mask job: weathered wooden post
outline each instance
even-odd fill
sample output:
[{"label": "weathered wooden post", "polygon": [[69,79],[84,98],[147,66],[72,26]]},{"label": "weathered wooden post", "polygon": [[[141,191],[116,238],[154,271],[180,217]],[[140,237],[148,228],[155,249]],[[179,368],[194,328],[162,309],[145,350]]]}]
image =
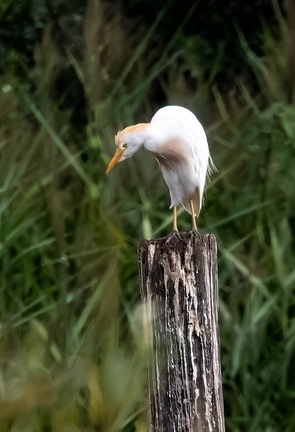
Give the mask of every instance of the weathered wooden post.
[{"label": "weathered wooden post", "polygon": [[194,232],[182,234],[173,234],[167,238],[142,242],[139,251],[142,301],[150,305],[152,325],[152,343],[153,353],[149,371],[150,428],[152,432],[225,432],[224,423],[222,388],[220,365],[218,321],[218,295],[216,238],[212,235],[204,235]]}]

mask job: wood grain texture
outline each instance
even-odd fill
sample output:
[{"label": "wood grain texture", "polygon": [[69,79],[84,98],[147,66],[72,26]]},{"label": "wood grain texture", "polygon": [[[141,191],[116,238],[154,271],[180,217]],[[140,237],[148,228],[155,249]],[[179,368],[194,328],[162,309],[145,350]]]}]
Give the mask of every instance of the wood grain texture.
[{"label": "wood grain texture", "polygon": [[222,388],[220,365],[218,321],[218,296],[216,240],[214,236],[190,232],[181,235],[173,234],[167,238],[142,242],[139,251],[141,283],[141,293],[143,302],[150,305],[146,310],[151,311],[152,329],[151,343],[153,350],[149,370],[150,423],[152,432],[207,432],[211,431],[224,432],[224,422]]}]

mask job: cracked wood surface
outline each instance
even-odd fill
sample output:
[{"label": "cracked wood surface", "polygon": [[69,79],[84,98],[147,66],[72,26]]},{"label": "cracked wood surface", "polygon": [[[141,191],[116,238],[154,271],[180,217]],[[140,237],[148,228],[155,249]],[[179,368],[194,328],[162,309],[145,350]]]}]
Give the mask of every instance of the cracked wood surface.
[{"label": "cracked wood surface", "polygon": [[216,240],[214,236],[190,232],[191,233],[172,234],[167,238],[142,242],[139,251],[142,301],[151,307],[146,307],[146,313],[151,313],[152,330],[151,343],[153,351],[149,369],[150,424],[152,432],[224,432],[224,422],[218,323],[218,296]]}]

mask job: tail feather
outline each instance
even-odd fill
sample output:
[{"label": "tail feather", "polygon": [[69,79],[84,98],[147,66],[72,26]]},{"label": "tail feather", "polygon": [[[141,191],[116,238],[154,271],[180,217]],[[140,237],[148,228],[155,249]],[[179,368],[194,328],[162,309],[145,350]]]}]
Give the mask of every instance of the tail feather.
[{"label": "tail feather", "polygon": [[192,214],[191,210],[190,201],[191,199],[193,202],[195,215],[198,217],[199,216],[202,205],[199,188],[197,187],[193,196],[181,203],[185,209],[189,214]]}]

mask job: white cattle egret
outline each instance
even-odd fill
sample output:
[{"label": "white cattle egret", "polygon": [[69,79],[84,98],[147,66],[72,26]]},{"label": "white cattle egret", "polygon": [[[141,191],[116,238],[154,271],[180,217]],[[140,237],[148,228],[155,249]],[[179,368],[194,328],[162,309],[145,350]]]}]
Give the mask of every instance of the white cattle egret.
[{"label": "white cattle egret", "polygon": [[178,106],[166,106],[157,111],[149,123],[141,123],[127,127],[115,135],[116,152],[109,164],[106,171],[107,173],[114,167],[117,162],[121,162],[130,157],[142,146],[147,150],[155,154],[165,181],[169,189],[174,215],[173,220],[173,230],[177,231],[177,206],[180,202],[187,212],[192,215],[193,229],[197,231],[195,217],[199,215],[202,205],[202,200],[207,174],[213,166],[209,151],[206,135],[202,126],[194,114],[186,108]]}]

